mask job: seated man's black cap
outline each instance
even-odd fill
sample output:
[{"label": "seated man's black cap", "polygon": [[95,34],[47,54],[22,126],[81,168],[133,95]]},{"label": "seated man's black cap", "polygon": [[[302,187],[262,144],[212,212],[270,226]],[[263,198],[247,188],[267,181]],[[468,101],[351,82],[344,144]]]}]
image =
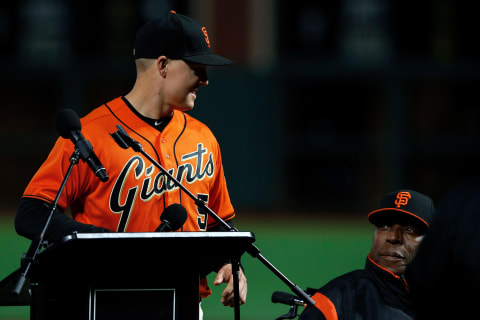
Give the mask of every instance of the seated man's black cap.
[{"label": "seated man's black cap", "polygon": [[137,31],[135,43],[134,54],[135,59],[144,58],[155,59],[163,55],[171,59],[181,59],[190,62],[208,65],[215,65],[219,66],[233,63],[232,61],[218,55],[212,53],[210,49],[210,40],[206,28],[201,26],[198,22],[186,16],[171,11],[163,17],[148,22]]},{"label": "seated man's black cap", "polygon": [[406,189],[404,190],[400,190],[386,194],[382,199],[379,209],[373,211],[368,214],[368,218],[371,223],[376,224],[383,218],[388,215],[389,216],[396,215],[410,217],[414,218],[414,220],[424,227],[429,228],[435,213],[435,209],[434,204],[431,198],[421,193],[411,190]]}]

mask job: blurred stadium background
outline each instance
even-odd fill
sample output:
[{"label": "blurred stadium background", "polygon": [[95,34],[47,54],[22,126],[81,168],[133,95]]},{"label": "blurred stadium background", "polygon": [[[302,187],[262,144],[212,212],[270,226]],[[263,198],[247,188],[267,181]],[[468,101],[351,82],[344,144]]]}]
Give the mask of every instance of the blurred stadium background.
[{"label": "blurred stadium background", "polygon": [[[437,204],[456,181],[475,170],[479,159],[479,114],[477,88],[480,75],[480,50],[477,44],[476,3],[450,0],[422,1],[344,0],[339,1],[231,0],[144,0],[90,1],[25,0],[0,3],[0,85],[2,104],[0,111],[0,174],[2,181],[0,188],[0,274],[2,278],[18,267],[20,256],[28,246],[27,241],[14,234],[13,215],[24,188],[51,148],[57,136],[54,124],[55,114],[62,107],[74,108],[82,116],[97,106],[127,92],[133,84],[135,76],[132,49],[135,31],[143,22],[172,9],[194,17],[207,27],[214,51],[235,60],[236,65],[209,70],[210,85],[202,89],[192,114],[210,126],[220,142],[230,194],[238,214],[237,223],[240,229],[254,232],[261,252],[288,277],[302,287],[321,285],[334,276],[363,265],[370,243],[372,229],[365,220],[366,213],[377,206],[381,196],[388,191],[407,187],[430,195]],[[244,256],[243,262],[247,270],[249,285],[248,304],[241,308],[245,319],[273,319],[286,312],[287,308],[270,303],[271,292],[289,289],[249,256]],[[203,303],[208,319],[234,318],[230,309],[218,307],[219,292]],[[25,319],[28,309],[0,307],[0,319]]]}]

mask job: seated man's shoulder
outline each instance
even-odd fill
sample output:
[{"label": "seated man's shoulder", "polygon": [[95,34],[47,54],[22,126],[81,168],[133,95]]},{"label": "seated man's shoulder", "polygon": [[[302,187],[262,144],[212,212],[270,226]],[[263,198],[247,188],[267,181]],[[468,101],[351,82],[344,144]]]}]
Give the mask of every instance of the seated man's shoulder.
[{"label": "seated man's shoulder", "polygon": [[367,273],[363,270],[355,270],[339,276],[331,280],[323,286],[318,289],[307,289],[307,292],[312,295],[316,293],[320,293],[332,299],[339,298],[345,295],[345,292],[350,291],[355,291],[365,285],[365,283],[369,281]]},{"label": "seated man's shoulder", "polygon": [[339,276],[333,279],[326,284],[323,288],[335,288],[339,289],[352,286],[356,286],[360,284],[365,281],[368,281],[368,274],[364,271],[366,270],[356,270],[349,272]]},{"label": "seated man's shoulder", "polygon": [[368,276],[364,270],[355,270],[334,278],[322,287],[318,289],[307,288],[307,293],[311,295],[313,300],[316,302],[316,308],[307,307],[301,315],[300,319],[305,320],[316,319],[314,320],[327,319],[338,319],[338,316],[342,314],[343,310],[342,306],[345,302],[349,305],[355,295],[354,293],[363,285],[361,284],[367,282]]}]

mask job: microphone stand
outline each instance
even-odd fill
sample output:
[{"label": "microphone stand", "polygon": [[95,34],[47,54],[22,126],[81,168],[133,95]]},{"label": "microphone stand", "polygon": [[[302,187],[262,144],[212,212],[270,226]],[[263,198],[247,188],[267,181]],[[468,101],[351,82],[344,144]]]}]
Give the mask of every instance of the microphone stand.
[{"label": "microphone stand", "polygon": [[39,237],[35,238],[32,242],[26,254],[24,254],[22,258],[22,262],[20,270],[21,271],[20,276],[12,292],[16,296],[20,295],[20,293],[24,285],[26,278],[28,275],[31,267],[35,262],[37,257],[40,252],[41,248],[44,244],[44,240],[46,232],[57,206],[58,201],[63,190],[70,175],[74,165],[77,164],[81,156],[81,151],[76,147],[70,158],[70,164],[66,174],[62,182],[59,190],[53,203],[47,219],[44,226],[42,231]]},{"label": "microphone stand", "polygon": [[[129,136],[128,134],[121,125],[117,125],[117,131],[110,134],[119,146],[124,149],[132,148],[135,151],[140,153],[150,161],[165,175],[170,179],[184,192],[192,199],[198,207],[207,211],[209,215],[213,217],[216,222],[220,224],[226,229],[235,232],[239,230],[230,226],[222,219],[201,200],[199,199],[184,186],[144,150],[141,144]],[[295,294],[309,305],[314,306],[315,304],[312,298],[299,287],[292,282],[284,275],[263,256],[255,245],[251,244],[246,251],[254,258],[258,259],[292,290]],[[234,277],[234,290],[235,315],[235,319],[239,319],[239,306],[238,269],[238,262],[235,267],[232,262],[232,270]]]}]

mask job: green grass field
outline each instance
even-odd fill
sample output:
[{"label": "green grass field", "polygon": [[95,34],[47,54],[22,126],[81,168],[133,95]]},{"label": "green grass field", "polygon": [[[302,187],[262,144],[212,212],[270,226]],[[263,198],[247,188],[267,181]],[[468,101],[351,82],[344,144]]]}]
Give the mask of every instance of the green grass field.
[{"label": "green grass field", "polygon": [[[355,220],[331,217],[327,219],[295,218],[295,223],[288,221],[270,221],[270,219],[258,217],[254,219],[251,216],[242,220],[238,218],[236,225],[239,230],[253,232],[256,237],[255,245],[260,249],[262,254],[290,280],[304,289],[308,287],[319,287],[334,277],[354,269],[363,268],[373,234],[373,227],[364,219]],[[289,288],[259,261],[246,254],[242,258],[248,281],[248,290],[247,303],[241,307],[241,318],[251,320],[272,320],[288,311],[288,306],[271,303],[271,296],[274,291],[283,291],[290,292]],[[19,267],[21,254],[27,250],[30,242],[16,234],[13,227],[13,217],[0,216],[0,280]],[[221,306],[220,297],[224,286],[212,287],[213,295],[202,302],[205,320],[234,319],[233,309]],[[0,307],[0,320],[12,320],[29,319],[29,307]],[[212,284],[215,275],[211,274],[209,278]]]}]

